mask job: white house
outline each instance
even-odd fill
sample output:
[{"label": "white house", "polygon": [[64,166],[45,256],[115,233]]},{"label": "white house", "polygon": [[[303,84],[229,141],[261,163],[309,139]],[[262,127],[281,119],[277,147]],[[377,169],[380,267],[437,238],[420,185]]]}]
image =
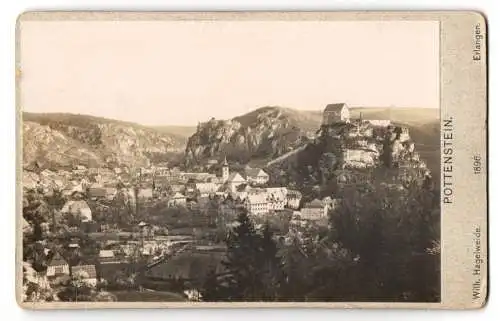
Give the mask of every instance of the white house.
[{"label": "white house", "polygon": [[328,209],[327,205],[325,204],[321,201],[317,199],[314,200],[304,205],[304,206],[301,210],[301,217],[302,219],[311,220],[319,220],[327,217],[327,213]]},{"label": "white house", "polygon": [[119,263],[119,258],[116,258],[113,250],[100,250],[99,255],[99,263],[102,264],[112,264]]},{"label": "white house", "polygon": [[301,202],[302,195],[299,191],[293,190],[287,190],[287,192],[286,196],[287,202],[286,206],[289,208],[294,209],[298,209],[300,205],[300,200]]},{"label": "white house", "polygon": [[56,252],[50,261],[47,266],[46,276],[49,278],[56,278],[62,276],[68,275],[70,274],[69,269],[69,265],[67,261],[57,252]]},{"label": "white house", "polygon": [[215,194],[220,186],[220,184],[213,182],[207,182],[203,183],[195,183],[197,191],[199,192],[201,197],[206,197],[210,195],[211,194]]},{"label": "white house", "polygon": [[267,195],[264,193],[260,193],[258,194],[249,194],[245,200],[244,205],[248,212],[253,215],[263,215],[268,213],[269,211],[269,204],[267,199]]},{"label": "white house", "polygon": [[260,168],[246,168],[245,171],[246,180],[250,183],[261,185],[266,184],[269,180],[269,176],[265,171]]},{"label": "white house", "polygon": [[265,190],[266,192],[270,210],[276,210],[274,211],[282,210],[284,209],[287,203],[287,195],[288,191],[286,187],[277,187],[275,188],[266,188]]},{"label": "white house", "polygon": [[182,194],[178,192],[177,192],[170,198],[168,202],[168,206],[172,207],[173,206],[185,206],[186,204],[186,197]]},{"label": "white house", "polygon": [[114,253],[113,250],[100,250],[99,254],[99,258],[112,258],[114,257]]},{"label": "white house", "polygon": [[331,104],[327,105],[323,113],[323,125],[328,125],[341,122],[349,122],[350,120],[350,113],[347,104],[343,103],[338,103],[334,104]]},{"label": "white house", "polygon": [[80,266],[75,266],[71,268],[73,276],[80,277],[82,278],[84,282],[92,286],[96,286],[97,284],[97,275],[95,267],[95,265],[78,265]]},{"label": "white house", "polygon": [[241,184],[246,184],[247,182],[239,173],[235,172],[234,172],[230,174],[227,180],[227,183],[232,193],[236,192],[238,186],[243,185]]},{"label": "white house", "polygon": [[377,152],[370,151],[361,149],[347,149],[342,152],[342,156],[344,160],[344,164],[348,165],[348,167],[361,168],[371,167],[375,165],[375,160]]}]

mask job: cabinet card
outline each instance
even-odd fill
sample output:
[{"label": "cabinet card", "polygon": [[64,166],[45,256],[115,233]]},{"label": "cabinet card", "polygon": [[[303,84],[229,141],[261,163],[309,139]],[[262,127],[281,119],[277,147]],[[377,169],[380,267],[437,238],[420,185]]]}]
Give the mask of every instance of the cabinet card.
[{"label": "cabinet card", "polygon": [[26,309],[256,307],[398,308],[474,309],[484,307],[488,295],[487,208],[487,63],[486,20],[480,13],[459,11],[369,12],[27,12],[18,17],[16,62],[18,126],[17,202],[17,300]]}]

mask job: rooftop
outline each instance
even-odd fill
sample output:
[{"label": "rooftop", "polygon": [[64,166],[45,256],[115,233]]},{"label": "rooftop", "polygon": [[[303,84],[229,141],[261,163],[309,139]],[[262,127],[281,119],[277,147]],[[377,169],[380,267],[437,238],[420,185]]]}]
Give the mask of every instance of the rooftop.
[{"label": "rooftop", "polygon": [[245,171],[245,175],[251,177],[264,176],[268,176],[268,174],[260,168],[246,168]]},{"label": "rooftop", "polygon": [[109,258],[114,257],[114,252],[111,250],[101,250],[99,253],[99,257],[102,258]]},{"label": "rooftop", "polygon": [[346,106],[346,107],[348,106],[344,103],[335,103],[333,104],[328,104],[325,109],[324,111],[327,112],[340,112],[343,107]]},{"label": "rooftop", "polygon": [[228,182],[245,182],[245,179],[238,173],[236,172],[234,172],[230,174],[228,178]]},{"label": "rooftop", "polygon": [[71,213],[76,214],[80,212],[82,210],[86,210],[90,211],[90,208],[85,200],[71,200],[67,202],[66,202],[62,209],[61,210],[62,213]]},{"label": "rooftop", "polygon": [[74,275],[80,273],[84,274],[85,276],[85,278],[96,278],[96,272],[95,265],[78,265],[80,266],[76,266],[72,267],[72,274]]},{"label": "rooftop", "polygon": [[247,197],[248,202],[250,202],[250,204],[267,203],[267,195],[263,194],[249,194]]},{"label": "rooftop", "polygon": [[59,252],[56,252],[48,264],[48,266],[53,266],[66,265],[68,264],[65,259],[61,256]]},{"label": "rooftop", "polygon": [[307,208],[324,208],[324,206],[323,202],[317,199],[314,199],[314,200],[310,202],[305,204],[304,207]]}]

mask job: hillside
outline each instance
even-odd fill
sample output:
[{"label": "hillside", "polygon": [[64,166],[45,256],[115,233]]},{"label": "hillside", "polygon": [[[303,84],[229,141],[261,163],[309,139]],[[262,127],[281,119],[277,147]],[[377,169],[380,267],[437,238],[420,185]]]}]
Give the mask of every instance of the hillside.
[{"label": "hillside", "polygon": [[[255,166],[260,166],[309,142],[319,129],[322,121],[322,111],[297,110],[288,108],[273,106],[275,107],[263,107],[229,120],[213,120],[201,124],[189,139],[186,148],[186,161],[188,165],[203,163],[210,158],[222,158],[225,154],[230,160],[242,163],[250,163]],[[351,107],[350,112],[353,119],[359,118],[360,112],[363,119],[391,119],[394,124],[408,127],[414,142],[431,171],[435,172],[439,170],[439,110],[426,108],[389,108],[367,107]]]},{"label": "hillside", "polygon": [[[230,161],[242,164],[250,163],[255,166],[264,166],[267,162],[307,144],[313,139],[321,125],[322,111],[318,110],[308,111],[272,106],[267,106],[228,120],[210,120],[196,127],[184,126],[162,126],[150,127],[134,123],[91,116],[61,113],[39,114],[23,112],[23,161],[26,166],[36,161],[48,168],[70,167],[76,164],[111,167],[120,164],[131,166],[135,165],[183,159],[187,165],[203,164],[209,159],[227,156]],[[356,120],[362,112],[362,119],[390,119],[396,124],[408,127],[416,147],[432,172],[439,171],[439,115],[437,109],[411,108],[383,108],[351,107],[351,117]]]},{"label": "hillside", "polygon": [[263,107],[244,115],[227,120],[218,120],[212,119],[207,122],[199,124],[196,131],[188,140],[185,153],[187,165],[200,164],[211,158],[220,158],[227,156],[228,160],[244,164],[256,159],[272,159],[307,142],[314,134],[318,128],[317,119],[301,112],[292,109],[277,107]]},{"label": "hillside", "polygon": [[245,127],[257,127],[262,118],[267,117],[274,117],[278,120],[287,120],[289,123],[294,125],[307,132],[313,132],[317,131],[321,123],[322,115],[322,111],[315,111],[299,110],[276,106],[270,106],[266,107],[262,107],[243,115],[233,118],[233,120],[237,121]]},{"label": "hillside", "polygon": [[421,158],[427,163],[427,167],[434,173],[439,173],[440,163],[440,138],[439,109],[427,108],[413,108],[401,107],[395,108],[361,107],[350,108],[351,112],[351,117],[357,117],[361,111],[363,119],[391,119],[393,123],[400,126],[404,126],[408,128],[416,149],[419,153]]},{"label": "hillside", "polygon": [[23,162],[26,166],[36,161],[48,168],[70,167],[79,164],[89,166],[115,166],[119,165],[136,166],[167,160],[184,149],[185,141],[182,137],[137,124],[84,115],[62,114],[45,114],[23,113]]},{"label": "hillside", "polygon": [[270,175],[271,183],[280,186],[284,185],[299,189],[308,197],[322,197],[337,194],[346,186],[357,185],[363,187],[369,186],[371,181],[381,179],[387,182],[400,181],[402,173],[407,173],[414,177],[423,177],[429,172],[426,162],[421,159],[420,154],[412,137],[405,127],[397,126],[385,127],[374,125],[367,121],[354,119],[349,123],[337,123],[322,126],[316,138],[295,152],[274,162],[269,163],[266,169]]}]

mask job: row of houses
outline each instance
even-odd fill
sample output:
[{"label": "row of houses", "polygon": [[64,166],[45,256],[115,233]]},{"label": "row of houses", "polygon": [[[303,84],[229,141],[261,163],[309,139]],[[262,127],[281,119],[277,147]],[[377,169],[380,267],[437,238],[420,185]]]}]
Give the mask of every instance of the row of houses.
[{"label": "row of houses", "polygon": [[85,283],[92,286],[96,286],[98,281],[97,276],[96,269],[95,265],[89,264],[85,265],[69,266],[68,262],[67,262],[57,251],[49,262],[47,266],[46,277],[50,283],[55,283],[62,278],[71,275],[81,278]]},{"label": "row of houses", "polygon": [[291,190],[285,187],[277,187],[273,188],[248,189],[235,194],[236,198],[242,201],[248,212],[253,215],[263,215],[273,211],[280,211],[286,208],[294,209],[298,209],[300,205],[300,201],[302,197],[301,193],[299,191]]}]

